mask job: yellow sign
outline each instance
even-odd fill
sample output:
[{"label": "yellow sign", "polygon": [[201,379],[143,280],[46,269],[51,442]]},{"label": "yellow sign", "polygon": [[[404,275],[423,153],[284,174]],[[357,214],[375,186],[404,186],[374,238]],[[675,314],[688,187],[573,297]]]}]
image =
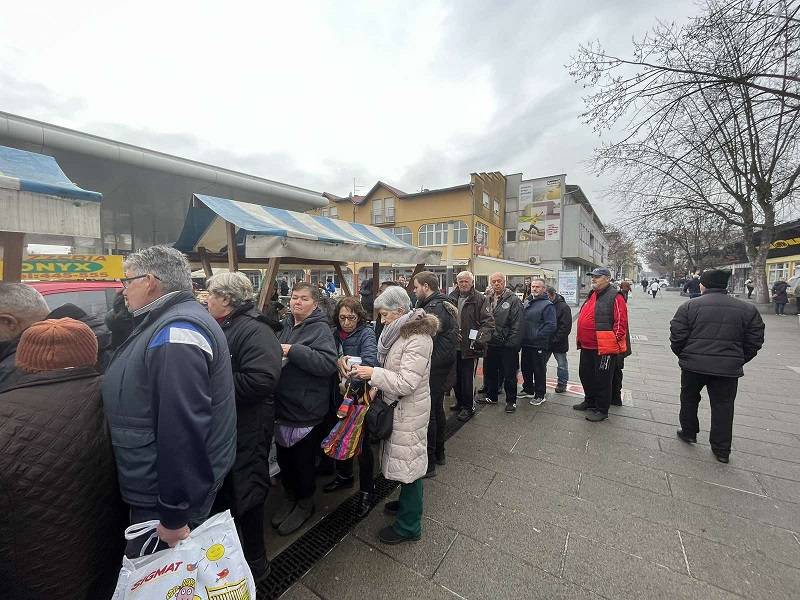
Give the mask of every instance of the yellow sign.
[{"label": "yellow sign", "polygon": [[[124,277],[123,264],[123,257],[114,255],[29,255],[22,263],[22,281],[70,281],[93,280],[117,280]],[[2,278],[3,268],[3,262],[0,260],[0,278]]]}]

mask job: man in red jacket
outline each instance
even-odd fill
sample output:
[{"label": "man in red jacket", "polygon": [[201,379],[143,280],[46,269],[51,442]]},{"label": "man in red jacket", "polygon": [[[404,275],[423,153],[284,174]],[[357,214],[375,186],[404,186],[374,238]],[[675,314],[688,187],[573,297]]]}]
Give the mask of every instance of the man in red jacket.
[{"label": "man in red jacket", "polygon": [[628,325],[627,306],[623,296],[610,284],[611,274],[608,269],[600,267],[595,269],[590,273],[592,290],[580,310],[577,322],[577,345],[580,350],[579,374],[586,399],[572,407],[576,410],[587,411],[586,419],[593,422],[598,422],[608,418],[608,409],[611,402],[613,378],[618,356],[627,352],[627,335]]}]

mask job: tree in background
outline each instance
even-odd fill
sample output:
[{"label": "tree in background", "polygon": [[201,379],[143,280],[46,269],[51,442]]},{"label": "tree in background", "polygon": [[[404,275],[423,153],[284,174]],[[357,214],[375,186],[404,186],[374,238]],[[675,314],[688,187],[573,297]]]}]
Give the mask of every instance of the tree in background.
[{"label": "tree in background", "polygon": [[631,237],[620,227],[613,225],[607,225],[605,229],[605,235],[608,242],[608,248],[607,263],[611,269],[616,278],[633,278],[636,274],[638,263],[636,241]]},{"label": "tree in background", "polygon": [[[800,189],[800,0],[706,0],[699,15],[683,25],[658,23],[645,38],[635,43],[630,59],[608,55],[598,43],[581,46],[568,69],[575,78],[593,91],[586,99],[585,120],[599,132],[614,130],[619,138],[596,149],[595,170],[616,175],[615,192],[630,222],[664,221],[682,214],[686,220],[705,214],[740,231],[752,269],[757,301],[768,302],[765,266],[769,245],[774,240],[775,227],[790,211]],[[700,258],[689,248],[688,255]]]}]

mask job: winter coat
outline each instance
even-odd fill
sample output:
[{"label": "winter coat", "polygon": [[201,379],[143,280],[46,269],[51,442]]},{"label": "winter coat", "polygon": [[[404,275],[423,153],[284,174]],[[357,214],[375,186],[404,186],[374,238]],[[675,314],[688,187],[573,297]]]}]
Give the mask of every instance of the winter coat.
[{"label": "winter coat", "polygon": [[[493,315],[495,325],[488,345],[513,349],[521,346],[523,332],[522,313],[523,308],[520,299],[512,291],[505,289],[495,304]],[[491,296],[488,300],[491,306]]]},{"label": "winter coat", "polygon": [[116,295],[113,304],[112,309],[107,312],[105,316],[105,325],[111,333],[111,348],[114,349],[120,346],[130,334],[134,327],[132,314],[128,311],[123,294],[121,292]]},{"label": "winter coat", "polygon": [[271,431],[274,420],[274,395],[281,373],[282,350],[268,319],[255,309],[253,302],[246,302],[238,307],[220,324],[229,346],[236,400],[237,434],[236,457],[231,471],[226,479],[225,492],[231,495],[229,499],[235,515],[239,515],[265,502],[269,485],[268,462],[269,451],[264,434],[265,430]]},{"label": "winter coat", "polygon": [[523,333],[522,346],[547,350],[550,346],[551,337],[557,330],[556,317],[555,305],[544,295],[539,297],[528,296],[524,305],[522,317],[523,321]]},{"label": "winter coat", "polygon": [[788,293],[787,295],[788,284],[783,281],[779,281],[774,283],[771,290],[773,302],[778,303],[788,303]]},{"label": "winter coat", "polygon": [[[463,358],[477,358],[484,356],[486,346],[492,336],[494,329],[494,318],[489,309],[489,305],[485,296],[473,288],[466,298],[463,307],[459,312],[460,333],[459,350]],[[458,287],[446,297],[455,307],[459,307],[459,291]],[[471,330],[478,330],[477,339],[473,342],[469,335]]]},{"label": "winter coat", "polygon": [[[371,327],[361,323],[344,341],[339,336],[339,330],[334,330],[333,333],[339,356],[361,357],[361,364],[367,366],[375,366],[377,363],[377,343],[375,334]],[[356,380],[350,380],[351,390],[356,394],[363,393],[363,382]],[[335,384],[334,389],[335,394],[334,403],[337,407],[341,401],[342,395],[339,390],[339,386]]]},{"label": "winter coat", "polygon": [[679,358],[679,364],[682,369],[703,374],[727,377],[743,377],[743,365],[753,359],[764,342],[764,323],[755,305],[730,297],[725,289],[708,289],[703,295],[681,305],[670,322],[670,340],[672,352]]},{"label": "winter coat", "polygon": [[693,296],[701,295],[700,282],[698,278],[694,277],[686,281],[683,290],[684,293],[688,293]]},{"label": "winter coat", "polygon": [[370,319],[372,319],[374,308],[374,303],[375,297],[373,293],[373,288],[372,279],[367,279],[361,283],[360,290],[360,297],[362,306]]},{"label": "winter coat", "polygon": [[431,369],[432,377],[446,375],[454,369],[457,349],[459,344],[459,325],[457,309],[442,292],[436,292],[426,298],[418,301],[417,308],[421,308],[427,313],[436,317],[439,322],[439,330],[434,339],[431,361]]},{"label": "winter coat", "polygon": [[327,415],[330,404],[333,376],[337,371],[337,354],[335,342],[327,316],[318,307],[299,325],[295,327],[294,317],[290,314],[284,321],[279,337],[280,344],[292,344],[282,371],[276,395],[276,420],[281,423],[299,427],[318,425]]},{"label": "winter coat", "polygon": [[557,294],[553,303],[556,314],[556,331],[552,334],[550,342],[550,351],[554,353],[565,353],[569,351],[569,338],[572,328],[572,314],[570,306],[565,301],[563,296]]},{"label": "winter coat", "polygon": [[0,571],[4,584],[4,596],[18,600],[91,600],[111,597],[124,547],[123,531],[126,525],[126,508],[120,497],[111,443],[101,404],[100,377],[94,368],[77,368],[33,374],[24,374],[0,395],[0,496],[3,500],[0,515]]},{"label": "winter coat", "polygon": [[430,365],[434,339],[439,327],[437,318],[426,313],[423,318],[409,321],[402,325],[399,337],[389,350],[383,366],[374,368],[370,384],[383,392],[383,401],[389,404],[399,401],[394,411],[393,430],[389,439],[382,442],[380,451],[382,475],[387,479],[404,483],[411,483],[425,475],[428,466],[427,445],[427,431],[430,414],[431,397],[429,387]]}]

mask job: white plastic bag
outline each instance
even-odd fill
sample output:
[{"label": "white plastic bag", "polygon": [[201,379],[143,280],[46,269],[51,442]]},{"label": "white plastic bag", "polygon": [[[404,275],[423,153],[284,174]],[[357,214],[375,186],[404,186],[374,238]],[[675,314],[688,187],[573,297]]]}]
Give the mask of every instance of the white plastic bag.
[{"label": "white plastic bag", "polygon": [[[180,542],[174,547],[144,557],[133,559],[124,558],[116,589],[112,600],[256,600],[255,583],[244,556],[234,522],[228,510],[214,516],[192,531],[187,539]],[[151,534],[145,547],[157,541],[155,531],[158,521],[149,521],[126,528],[125,537],[129,540],[143,535]]]}]

